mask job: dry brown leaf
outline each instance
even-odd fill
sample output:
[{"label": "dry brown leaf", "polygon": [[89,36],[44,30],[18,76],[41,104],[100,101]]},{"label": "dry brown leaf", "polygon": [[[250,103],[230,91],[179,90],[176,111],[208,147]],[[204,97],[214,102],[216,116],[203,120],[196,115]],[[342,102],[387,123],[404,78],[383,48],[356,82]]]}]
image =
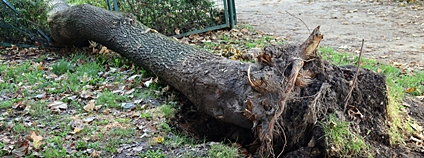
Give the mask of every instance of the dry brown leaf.
[{"label": "dry brown leaf", "polygon": [[73,131],[73,132],[70,133],[75,134],[81,131],[82,129],[83,131],[83,126],[82,128],[78,127],[75,127]]},{"label": "dry brown leaf", "polygon": [[59,101],[55,101],[51,103],[46,106],[48,107],[54,112],[60,112],[60,110],[66,110],[68,107],[66,103]]},{"label": "dry brown leaf", "polygon": [[107,47],[103,46],[100,51],[99,54],[106,54],[110,52],[108,50]]},{"label": "dry brown leaf", "polygon": [[42,143],[43,137],[41,135],[37,135],[35,132],[31,130],[30,133],[30,137],[32,140],[32,146],[36,149],[40,149],[41,145],[42,147],[43,141]]},{"label": "dry brown leaf", "polygon": [[134,92],[136,90],[133,88],[129,90],[124,92],[125,95],[128,95]]},{"label": "dry brown leaf", "polygon": [[163,137],[160,135],[156,136],[158,137],[153,137],[152,140],[157,143],[162,143],[164,141],[164,137]]},{"label": "dry brown leaf", "polygon": [[100,157],[100,152],[95,150],[93,150],[93,151],[90,155],[91,158],[95,158]]},{"label": "dry brown leaf", "polygon": [[39,70],[43,70],[46,68],[43,66],[43,62],[38,62],[40,63],[35,63],[36,69]]},{"label": "dry brown leaf", "polygon": [[26,139],[23,139],[19,140],[16,144],[15,149],[12,150],[13,155],[17,157],[23,157],[28,154],[29,146],[30,146],[28,140]]},{"label": "dry brown leaf", "polygon": [[407,93],[411,93],[415,91],[417,89],[415,88],[411,87],[406,90]]},{"label": "dry brown leaf", "polygon": [[90,112],[94,110],[95,108],[95,100],[90,100],[88,104],[83,107],[84,110],[88,112]]}]

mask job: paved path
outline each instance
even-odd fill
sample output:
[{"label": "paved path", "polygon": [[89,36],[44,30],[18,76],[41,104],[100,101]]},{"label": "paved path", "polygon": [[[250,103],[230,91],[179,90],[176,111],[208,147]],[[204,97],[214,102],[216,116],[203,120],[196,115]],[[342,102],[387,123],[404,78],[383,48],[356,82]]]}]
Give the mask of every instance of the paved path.
[{"label": "paved path", "polygon": [[[381,60],[389,61],[393,61],[411,64],[417,63],[424,67],[424,7],[408,5],[402,8],[398,3],[386,4],[365,2],[354,0],[340,1],[318,0],[309,2],[305,0],[236,0],[238,22],[251,24],[258,30],[287,38],[292,43],[297,42],[301,42],[307,38],[309,31],[301,21],[295,17],[302,19],[311,30],[320,25],[324,38],[321,45],[342,49],[348,52],[358,53],[361,43],[361,38],[365,39],[365,45],[364,56]],[[287,12],[291,13],[293,16],[289,15]]]}]

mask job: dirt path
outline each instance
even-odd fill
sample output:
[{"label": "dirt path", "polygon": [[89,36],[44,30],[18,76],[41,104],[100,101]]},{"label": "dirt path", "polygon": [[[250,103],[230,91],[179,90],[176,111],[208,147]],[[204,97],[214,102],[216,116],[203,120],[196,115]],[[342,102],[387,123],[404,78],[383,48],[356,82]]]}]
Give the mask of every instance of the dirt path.
[{"label": "dirt path", "polygon": [[[364,56],[380,60],[398,62],[417,66],[421,69],[424,68],[424,7],[417,5],[407,5],[403,7],[398,3],[384,4],[381,2],[377,3],[353,0],[336,1],[326,0],[316,0],[309,3],[308,0],[245,0],[236,2],[238,21],[240,23],[249,23],[257,29],[262,31],[286,38],[293,43],[304,41],[310,33],[301,20],[294,18],[296,17],[302,19],[311,30],[318,25],[321,25],[321,29],[324,34],[324,39],[321,43],[321,45],[334,47],[342,50],[348,52],[358,53],[360,48],[360,42],[362,38],[365,39],[365,43]],[[294,17],[288,14],[287,12],[291,13]]]}]

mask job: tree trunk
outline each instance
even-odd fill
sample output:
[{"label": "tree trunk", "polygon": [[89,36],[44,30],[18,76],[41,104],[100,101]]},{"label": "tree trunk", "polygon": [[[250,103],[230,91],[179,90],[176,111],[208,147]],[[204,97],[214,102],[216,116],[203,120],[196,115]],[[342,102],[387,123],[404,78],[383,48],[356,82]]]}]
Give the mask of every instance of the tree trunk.
[{"label": "tree trunk", "polygon": [[[123,56],[132,60],[136,64],[153,72],[161,79],[181,92],[201,110],[219,120],[253,130],[261,144],[261,151],[273,154],[273,142],[278,140],[285,145],[280,145],[278,150],[283,151],[285,146],[303,146],[311,140],[312,131],[306,131],[315,127],[318,119],[323,118],[328,109],[339,110],[343,107],[344,100],[349,85],[342,72],[351,70],[337,68],[327,62],[322,62],[316,54],[316,48],[323,37],[318,26],[306,41],[300,45],[288,45],[266,47],[257,58],[258,64],[230,60],[189,45],[184,45],[173,39],[160,34],[136,21],[134,16],[130,14],[113,12],[88,5],[79,5],[57,11],[48,18],[52,37],[57,44],[72,44],[82,40],[93,40],[117,52]],[[380,84],[367,87],[376,89],[385,96],[385,87]],[[383,105],[366,105],[372,108],[384,109],[386,100],[382,99]],[[361,94],[348,101],[354,105],[354,100],[365,96]],[[333,100],[332,106],[325,107],[324,101]],[[385,133],[385,128],[377,132],[377,136]],[[358,83],[367,79],[359,76]],[[383,85],[384,85],[384,77],[380,77]],[[357,94],[356,89],[352,94]],[[334,87],[334,82],[338,87]]]}]

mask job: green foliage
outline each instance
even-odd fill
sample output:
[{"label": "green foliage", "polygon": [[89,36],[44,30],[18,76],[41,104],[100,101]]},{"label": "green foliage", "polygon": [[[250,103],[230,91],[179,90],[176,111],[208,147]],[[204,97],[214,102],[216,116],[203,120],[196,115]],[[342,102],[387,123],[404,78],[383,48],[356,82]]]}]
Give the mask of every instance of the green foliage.
[{"label": "green foliage", "polygon": [[107,5],[106,0],[65,0],[69,3],[67,4],[73,5],[84,4],[88,4],[99,7],[107,9]]},{"label": "green foliage", "polygon": [[251,32],[255,32],[256,31],[254,27],[249,24],[244,24],[246,25],[242,25],[241,28],[241,29],[245,28],[249,30]]},{"label": "green foliage", "polygon": [[100,143],[98,142],[91,142],[93,143],[89,143],[88,146],[89,149],[94,149],[98,150],[100,147]]},{"label": "green foliage", "polygon": [[55,143],[53,144],[59,148],[62,148],[64,143],[64,142],[63,138],[58,136],[54,136],[54,137],[48,140],[48,142]]},{"label": "green foliage", "polygon": [[141,2],[137,0],[122,0],[120,8],[122,12],[129,12],[135,15],[140,22],[151,28],[153,28],[159,32],[166,35],[175,35],[176,30],[178,30],[182,33],[217,25],[224,23],[224,16],[223,11],[214,7],[214,2],[209,0],[163,0],[159,1],[155,0],[145,0]]},{"label": "green foliage", "polygon": [[0,38],[4,38],[5,41],[20,42],[29,42],[26,40],[33,40],[42,39],[42,37],[36,34],[37,32],[37,28],[44,32],[48,32],[47,17],[48,17],[47,12],[48,8],[47,1],[43,0],[8,0],[16,9],[20,13],[17,17],[17,14],[2,4],[0,6]]}]

